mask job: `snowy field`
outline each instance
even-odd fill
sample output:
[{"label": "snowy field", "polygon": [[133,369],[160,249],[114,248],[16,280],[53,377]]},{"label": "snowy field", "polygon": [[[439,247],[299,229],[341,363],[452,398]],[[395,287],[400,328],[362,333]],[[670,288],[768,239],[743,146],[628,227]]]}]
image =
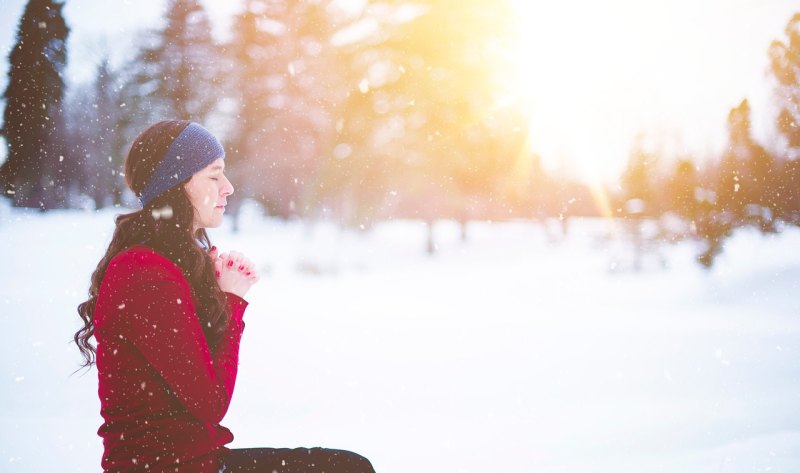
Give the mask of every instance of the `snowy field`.
[{"label": "snowy field", "polygon": [[[618,240],[612,223],[599,220],[572,221],[567,239],[552,238],[556,228],[533,223],[470,223],[464,244],[455,225],[446,221],[435,226],[436,256],[424,255],[425,226],[417,221],[382,223],[368,232],[339,231],[335,225],[263,220],[251,209],[245,216],[240,234],[231,233],[231,222],[209,232],[218,248],[240,250],[258,263],[263,279],[250,291],[236,393],[224,423],[237,436],[231,447],[323,446],[353,450],[370,458],[378,473],[800,472],[800,229],[791,228],[774,237],[742,229],[730,240],[713,270],[705,271],[693,261],[694,242],[663,247],[659,258],[648,254],[639,273],[629,270],[632,250]],[[6,262],[0,274],[0,301],[7,340],[0,345],[0,472],[97,472],[102,449],[96,431],[100,424],[95,371],[69,376],[81,359],[70,338],[80,325],[75,306],[86,298],[90,275],[110,240],[115,212],[56,211],[45,214],[4,209],[0,213],[0,241]]]}]

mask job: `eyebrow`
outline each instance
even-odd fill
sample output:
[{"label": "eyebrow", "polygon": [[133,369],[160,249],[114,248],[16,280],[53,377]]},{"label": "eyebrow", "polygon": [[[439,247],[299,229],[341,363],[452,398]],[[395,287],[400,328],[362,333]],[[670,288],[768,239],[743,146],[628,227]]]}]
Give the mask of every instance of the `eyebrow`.
[{"label": "eyebrow", "polygon": [[224,166],[220,164],[216,164],[210,168],[213,172],[214,171],[218,170],[223,169]]}]

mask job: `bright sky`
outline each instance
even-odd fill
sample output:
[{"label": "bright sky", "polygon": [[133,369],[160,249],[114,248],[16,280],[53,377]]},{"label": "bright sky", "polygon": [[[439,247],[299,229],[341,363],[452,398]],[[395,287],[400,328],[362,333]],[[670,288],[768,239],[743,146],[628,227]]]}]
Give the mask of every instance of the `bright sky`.
[{"label": "bright sky", "polygon": [[[520,70],[508,74],[518,74],[533,108],[532,144],[550,167],[566,166],[585,179],[612,180],[621,170],[635,134],[642,132],[659,139],[653,141],[669,154],[682,150],[702,159],[710,157],[724,145],[727,112],[744,98],[751,100],[756,136],[768,143],[772,132],[768,107],[772,88],[765,75],[768,67],[767,48],[773,39],[784,39],[785,24],[800,7],[795,0],[571,0],[551,1],[517,0],[525,34],[520,44],[519,59]],[[117,2],[102,0],[71,0],[66,3],[65,15],[72,29],[69,46],[70,58],[68,77],[72,80],[88,80],[100,55],[133,51],[132,33],[138,28],[159,23],[164,0],[128,0]],[[8,55],[25,0],[5,0],[0,8],[0,50],[2,54],[0,86],[5,89]],[[205,0],[218,37],[223,37],[239,2],[224,0]]]},{"label": "bright sky", "polygon": [[702,159],[724,147],[726,118],[730,109],[746,97],[751,101],[756,136],[767,142],[772,132],[768,109],[772,88],[766,76],[768,68],[767,48],[772,40],[785,38],[783,31],[792,14],[800,10],[798,2],[778,0],[630,0],[535,2],[519,0],[519,8],[526,25],[521,67],[527,76],[533,106],[532,143],[552,166],[562,160],[576,164],[582,177],[603,179],[615,176],[624,164],[634,136],[640,131],[647,134],[652,145],[670,154],[685,152]]}]

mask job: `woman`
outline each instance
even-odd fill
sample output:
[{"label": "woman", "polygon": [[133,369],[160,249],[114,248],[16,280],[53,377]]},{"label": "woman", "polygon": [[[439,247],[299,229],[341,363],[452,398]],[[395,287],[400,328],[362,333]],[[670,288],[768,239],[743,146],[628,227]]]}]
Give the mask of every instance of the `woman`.
[{"label": "woman", "polygon": [[[224,151],[218,140],[202,126],[188,121],[163,121],[150,126],[135,139],[125,162],[125,181],[138,196],[143,209],[116,217],[116,227],[111,243],[92,276],[89,299],[77,307],[85,326],[73,336],[88,366],[97,364],[103,425],[97,431],[104,441],[103,470],[117,472],[309,472],[375,472],[368,460],[349,451],[316,448],[280,449],[228,449],[225,445],[234,439],[230,431],[219,424],[228,409],[236,380],[240,339],[245,326],[243,315],[248,303],[243,297],[260,278],[251,260],[238,252],[220,253],[212,246],[205,229],[221,225],[227,197],[235,190],[224,174]],[[89,341],[94,335],[97,348]]]}]

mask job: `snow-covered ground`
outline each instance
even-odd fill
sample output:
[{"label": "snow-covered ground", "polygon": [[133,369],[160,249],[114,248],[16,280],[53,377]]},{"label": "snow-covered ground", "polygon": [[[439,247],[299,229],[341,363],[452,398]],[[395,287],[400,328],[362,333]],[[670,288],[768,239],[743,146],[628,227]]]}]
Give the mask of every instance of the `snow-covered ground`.
[{"label": "snow-covered ground", "polygon": [[[646,254],[642,272],[629,271],[631,252],[610,222],[594,220],[571,221],[569,237],[560,241],[538,223],[470,223],[464,244],[455,225],[445,221],[435,226],[436,256],[424,255],[425,225],[402,220],[381,224],[366,232],[339,231],[335,225],[263,220],[250,210],[239,234],[232,234],[230,222],[209,232],[218,248],[240,250],[258,263],[263,279],[246,297],[249,301],[236,393],[224,423],[237,436],[231,447],[278,446],[323,446],[353,450],[370,458],[378,473],[681,472],[799,472],[800,462],[800,228],[766,237],[745,229],[734,235],[712,271],[705,271],[691,259],[697,250],[692,242],[661,248],[661,259]],[[0,271],[0,304],[6,340],[0,344],[0,472],[98,472],[101,449],[95,371],[70,375],[81,359],[70,338],[80,325],[76,306],[86,298],[90,275],[110,240],[114,215],[127,209],[96,212],[56,211],[45,214],[6,210],[0,214],[0,245],[5,263]]]}]

